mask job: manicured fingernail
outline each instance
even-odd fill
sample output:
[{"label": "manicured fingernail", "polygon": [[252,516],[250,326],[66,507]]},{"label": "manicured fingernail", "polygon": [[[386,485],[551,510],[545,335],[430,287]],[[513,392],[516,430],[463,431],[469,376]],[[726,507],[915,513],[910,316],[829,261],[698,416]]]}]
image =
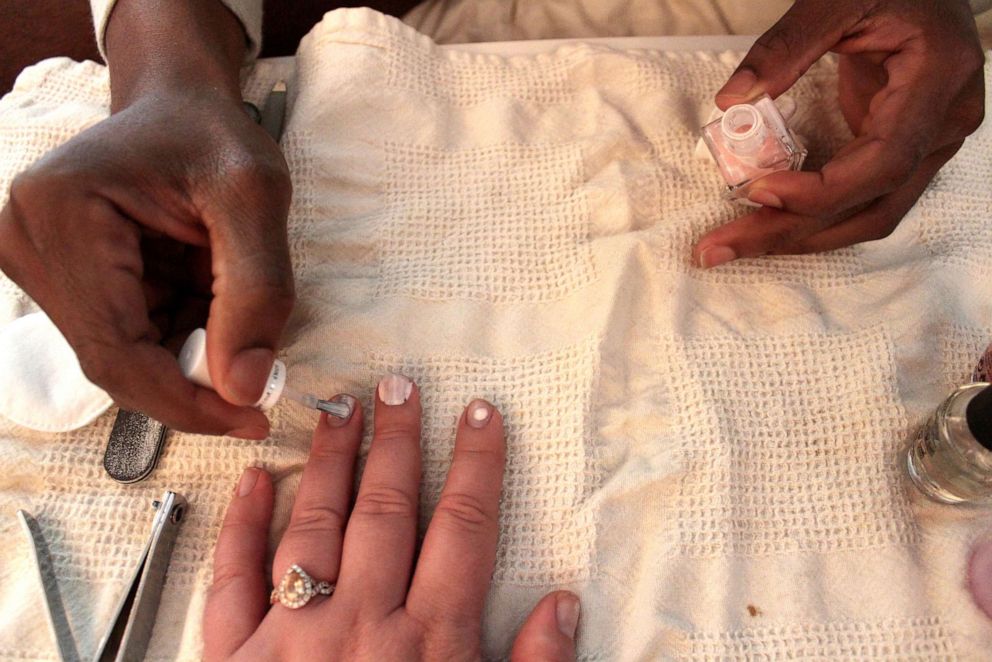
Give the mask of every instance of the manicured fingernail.
[{"label": "manicured fingernail", "polygon": [[269,435],[269,430],[267,427],[247,426],[246,427],[240,428],[227,432],[225,436],[228,436],[242,439],[253,440],[264,440]]},{"label": "manicured fingernail", "polygon": [[985,614],[992,618],[992,537],[981,542],[974,548],[969,565],[969,585],[974,601]]},{"label": "manicured fingernail", "polygon": [[244,471],[237,485],[237,492],[239,497],[244,497],[250,494],[254,488],[258,480],[260,474],[260,470],[254,467],[247,467]]},{"label": "manicured fingernail", "polygon": [[556,618],[559,629],[562,633],[570,639],[574,639],[576,633],[580,612],[580,604],[578,598],[574,594],[566,593],[558,596],[556,602]]},{"label": "manicured fingernail", "polygon": [[724,95],[736,97],[748,98],[752,89],[757,82],[757,77],[754,71],[746,67],[736,71],[716,95]]},{"label": "manicured fingernail", "polygon": [[784,204],[782,200],[777,195],[770,191],[765,189],[755,189],[748,192],[748,200],[766,207],[770,207],[778,209],[783,208]]},{"label": "manicured fingernail", "polygon": [[482,429],[488,424],[492,416],[493,408],[486,400],[476,399],[468,404],[466,419],[469,426],[476,429]]},{"label": "manicured fingernail", "polygon": [[705,269],[709,269],[737,259],[737,256],[734,250],[725,246],[712,246],[703,250],[699,257],[700,266]]},{"label": "manicured fingernail", "polygon": [[413,386],[413,382],[408,378],[399,374],[392,373],[387,375],[379,382],[378,389],[378,394],[380,399],[384,404],[392,406],[404,404],[409,398],[412,392]]},{"label": "manicured fingernail", "polygon": [[358,401],[350,395],[346,394],[340,394],[331,398],[331,402],[339,403],[347,405],[349,410],[347,416],[342,418],[337,416],[329,415],[322,417],[330,427],[340,428],[345,426],[350,420],[355,410]]},{"label": "manicured fingernail", "polygon": [[231,395],[235,400],[234,404],[245,405],[254,405],[260,397],[274,362],[274,353],[268,348],[250,348],[242,351],[235,356],[227,374],[226,384]]}]

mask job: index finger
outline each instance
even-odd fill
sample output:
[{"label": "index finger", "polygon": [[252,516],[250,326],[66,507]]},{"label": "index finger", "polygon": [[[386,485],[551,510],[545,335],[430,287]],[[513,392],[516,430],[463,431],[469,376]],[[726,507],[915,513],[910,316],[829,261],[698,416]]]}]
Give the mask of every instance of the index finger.
[{"label": "index finger", "polygon": [[[59,259],[46,259],[35,249],[39,239],[31,235],[8,204],[0,214],[0,227],[5,240],[16,243],[17,268],[12,270],[27,293],[43,308],[73,348],[88,379],[108,392],[121,407],[143,412],[176,430],[260,439],[268,435],[268,421],[261,412],[227,403],[214,392],[196,386],[184,378],[175,357],[152,340],[157,336],[148,316],[147,303],[141,282],[142,268],[136,229],[111,206],[101,201],[78,205],[87,221],[88,233],[61,233],[51,230],[41,236],[60,248]],[[90,255],[88,269],[75,268],[77,255]]]},{"label": "index finger", "polygon": [[426,621],[432,620],[479,627],[483,606],[492,577],[498,534],[498,513],[505,459],[504,427],[501,414],[485,400],[474,400],[466,409],[459,422],[452,464],[425,538],[407,601],[407,610]]}]

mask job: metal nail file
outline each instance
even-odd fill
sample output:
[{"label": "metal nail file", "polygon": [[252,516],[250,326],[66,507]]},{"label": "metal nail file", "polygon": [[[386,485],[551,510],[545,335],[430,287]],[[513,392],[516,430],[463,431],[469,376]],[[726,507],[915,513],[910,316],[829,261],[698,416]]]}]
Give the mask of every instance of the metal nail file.
[{"label": "metal nail file", "polygon": [[[160,500],[151,502],[155,511],[148,540],[137,563],[133,576],[116,608],[111,622],[100,642],[93,660],[97,662],[136,662],[143,660],[152,632],[171,555],[180,525],[188,507],[186,499],[177,493],[166,491]],[[62,662],[81,660],[58,589],[46,542],[35,519],[20,509],[18,515],[30,538],[35,562],[43,588],[48,620]]]}]

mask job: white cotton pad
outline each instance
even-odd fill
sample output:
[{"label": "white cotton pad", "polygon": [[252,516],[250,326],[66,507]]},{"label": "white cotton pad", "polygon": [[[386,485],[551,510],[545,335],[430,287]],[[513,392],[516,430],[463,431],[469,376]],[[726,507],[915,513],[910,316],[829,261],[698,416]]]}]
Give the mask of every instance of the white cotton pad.
[{"label": "white cotton pad", "polygon": [[61,432],[77,429],[88,424],[109,408],[113,401],[107,393],[93,384],[85,377],[74,351],[49,318],[44,313],[35,313],[17,319],[0,329],[0,415],[21,426],[45,432]]}]

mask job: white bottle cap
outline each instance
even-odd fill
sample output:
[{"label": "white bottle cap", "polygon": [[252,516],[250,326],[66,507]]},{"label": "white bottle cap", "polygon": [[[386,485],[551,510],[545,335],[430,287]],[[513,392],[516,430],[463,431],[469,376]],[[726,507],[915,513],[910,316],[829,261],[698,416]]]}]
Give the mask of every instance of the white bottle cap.
[{"label": "white bottle cap", "polygon": [[[200,327],[194,331],[185,342],[180,352],[178,361],[182,372],[190,381],[207,388],[213,389],[207,362],[206,343],[206,331]],[[281,396],[286,383],[287,370],[283,362],[277,359],[273,363],[272,369],[267,379],[264,391],[254,406],[264,412],[274,406]]]}]

